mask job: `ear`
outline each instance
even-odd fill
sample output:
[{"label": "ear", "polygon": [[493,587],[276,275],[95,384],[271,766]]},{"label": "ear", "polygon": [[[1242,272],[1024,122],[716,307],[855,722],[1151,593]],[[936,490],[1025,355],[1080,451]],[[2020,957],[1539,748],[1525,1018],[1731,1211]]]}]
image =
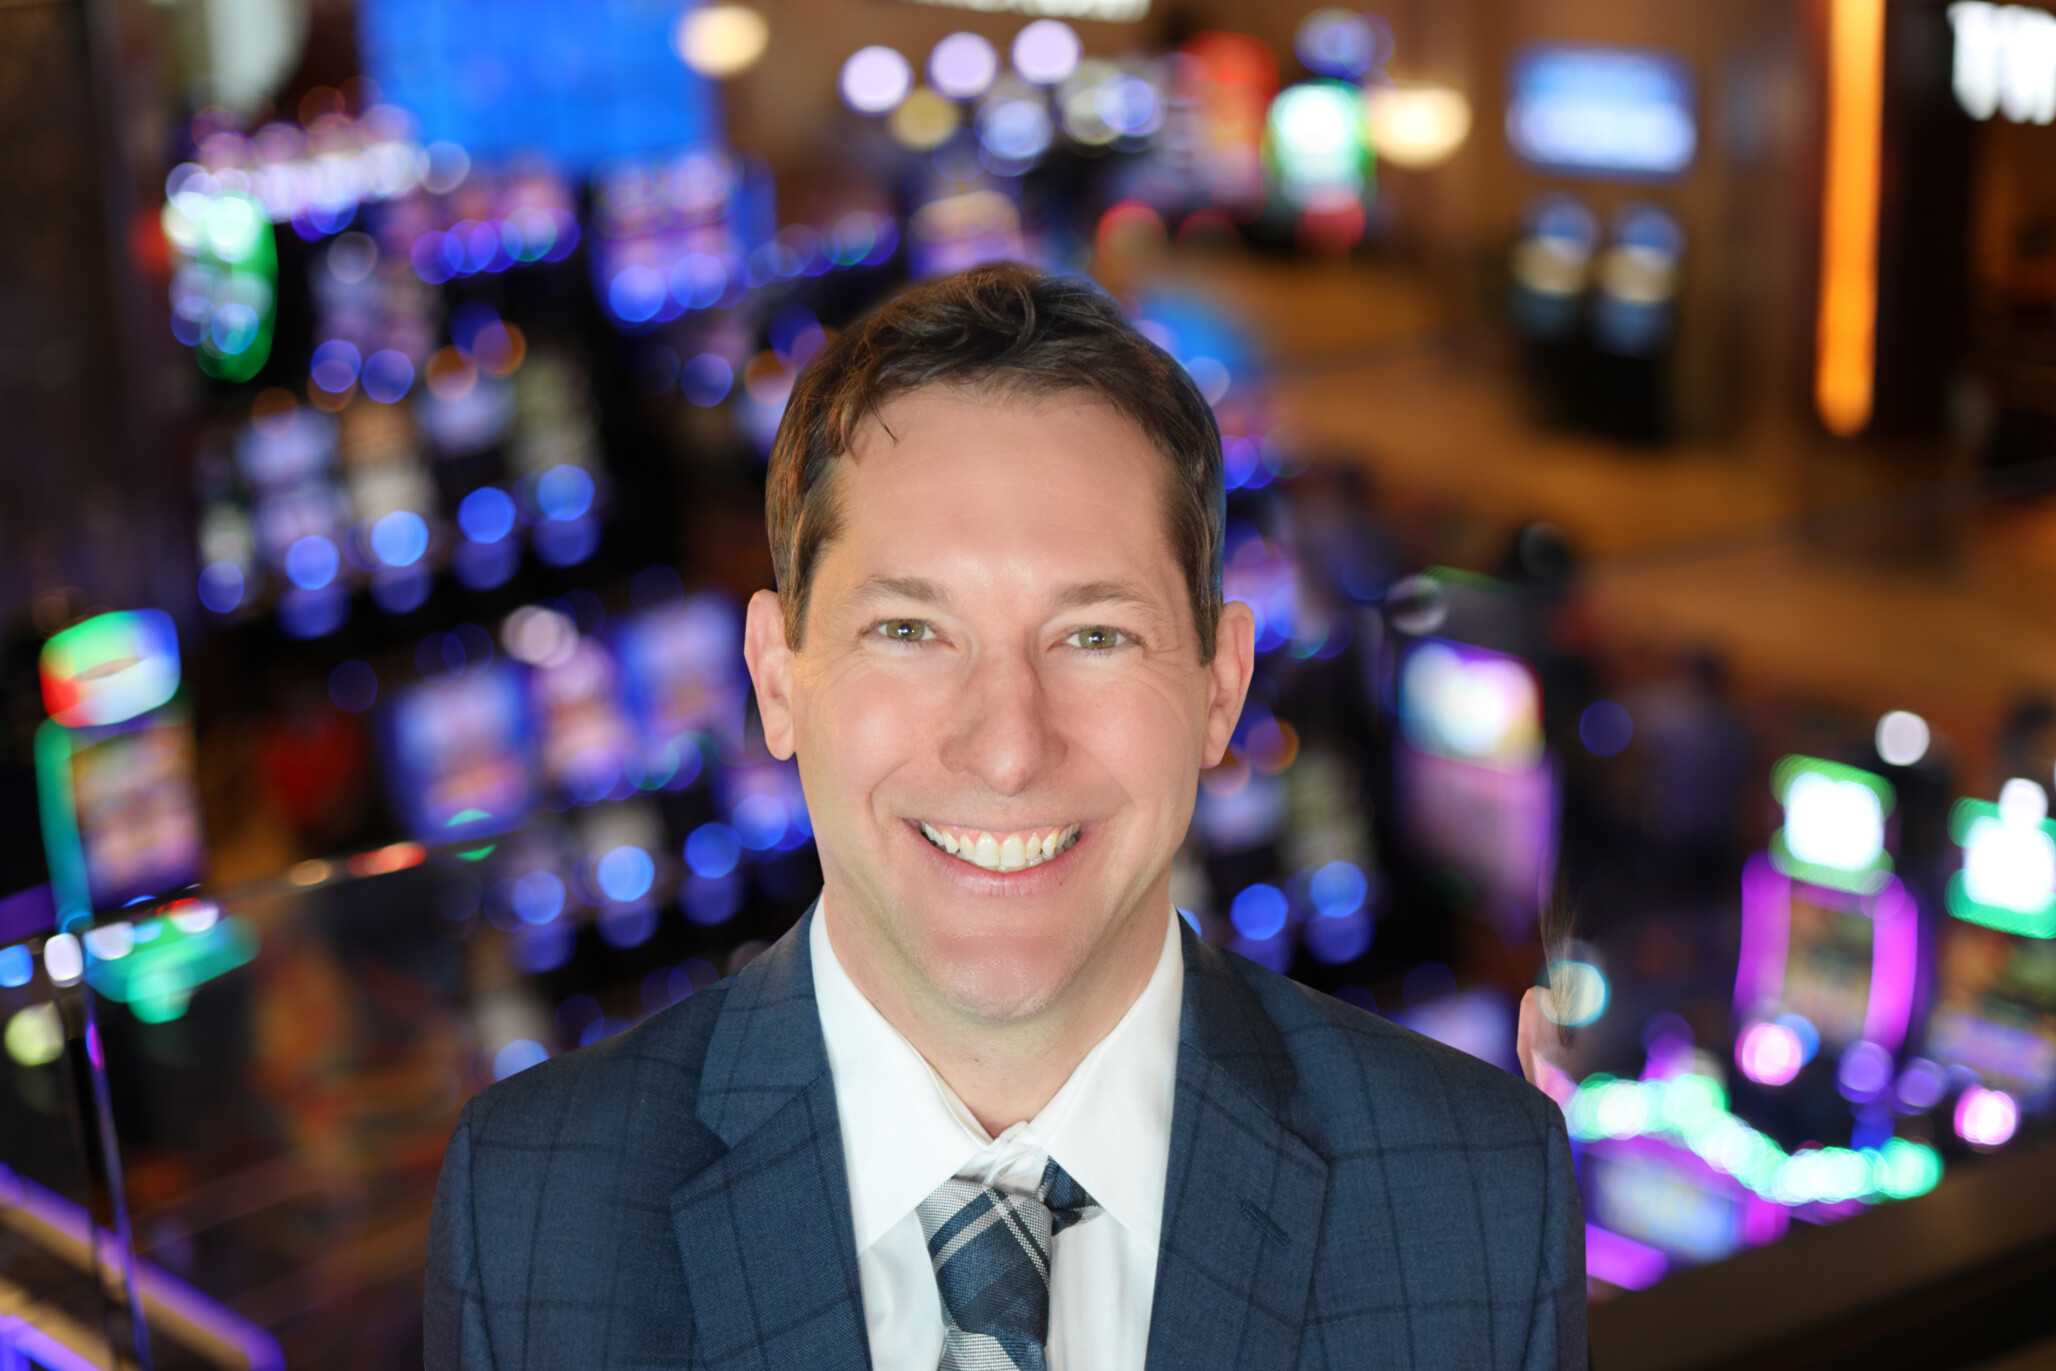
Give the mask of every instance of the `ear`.
[{"label": "ear", "polygon": [[796,751],[791,694],[793,652],[786,642],[781,600],[773,590],[760,589],[751,596],[746,611],[744,654],[759,710],[767,749],[776,760],[789,760]]},{"label": "ear", "polygon": [[1254,655],[1254,615],[1247,604],[1232,600],[1225,602],[1217,625],[1215,657],[1207,669],[1210,679],[1203,768],[1210,768],[1221,763],[1241,713],[1252,678]]}]

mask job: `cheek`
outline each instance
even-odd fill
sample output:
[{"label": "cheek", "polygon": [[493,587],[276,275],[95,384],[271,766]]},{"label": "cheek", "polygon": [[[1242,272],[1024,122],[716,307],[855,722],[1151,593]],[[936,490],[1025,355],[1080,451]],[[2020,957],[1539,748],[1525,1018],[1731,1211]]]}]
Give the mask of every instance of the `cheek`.
[{"label": "cheek", "polygon": [[1195,724],[1175,701],[1155,692],[1135,691],[1103,693],[1090,708],[1080,710],[1078,735],[1105,773],[1117,779],[1136,805],[1151,806],[1192,787],[1196,780],[1199,759]]},{"label": "cheek", "polygon": [[880,677],[845,677],[816,692],[809,700],[801,741],[803,755],[810,752],[820,772],[831,774],[839,799],[846,802],[861,797],[871,786],[904,763],[924,732],[918,725],[924,712],[914,703],[911,692]]}]

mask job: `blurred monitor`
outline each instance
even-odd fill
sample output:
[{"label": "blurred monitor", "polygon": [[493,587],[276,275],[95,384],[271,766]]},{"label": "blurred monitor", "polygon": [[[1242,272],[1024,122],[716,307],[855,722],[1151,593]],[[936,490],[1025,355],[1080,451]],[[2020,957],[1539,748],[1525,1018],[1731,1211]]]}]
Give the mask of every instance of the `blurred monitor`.
[{"label": "blurred monitor", "polygon": [[702,595],[653,608],[629,621],[617,637],[623,688],[646,767],[677,761],[675,751],[696,734],[704,735],[730,754],[741,749],[747,690],[737,668],[741,660],[740,625],[733,606],[716,596]]},{"label": "blurred monitor", "polygon": [[1945,1066],[1965,1066],[1976,1072],[1982,1085],[2012,1093],[2025,1110],[2045,1109],[2056,1096],[2056,942],[2018,936],[1959,920],[1950,920],[1943,934],[1935,1001],[1927,1026],[1927,1054]]},{"label": "blurred monitor", "polygon": [[596,638],[580,638],[563,661],[538,668],[533,678],[533,695],[545,778],[576,803],[590,803],[607,797],[623,785],[633,754],[633,734],[619,702],[616,665],[611,651]]},{"label": "blurred monitor", "polygon": [[576,5],[544,0],[367,0],[358,7],[360,44],[366,72],[386,99],[415,115],[423,144],[455,143],[476,163],[499,164],[538,155],[569,175],[581,174],[614,159],[707,146],[720,137],[718,109],[711,83],[681,63],[673,46],[674,31],[686,6],[681,0],[600,0]]},{"label": "blurred monitor", "polygon": [[1577,175],[1635,178],[1671,178],[1687,170],[1696,150],[1695,90],[1690,73],[1680,60],[1659,52],[1629,48],[1537,46],[1517,54],[1508,80],[1507,133],[1515,153],[1537,170]]},{"label": "blurred monitor", "polygon": [[525,816],[534,801],[530,748],[531,728],[520,682],[510,667],[494,663],[427,681],[398,694],[386,720],[387,771],[395,804],[409,830],[423,841],[461,838],[511,827]]},{"label": "blurred monitor", "polygon": [[1403,742],[1395,750],[1397,788],[1409,838],[1428,858],[1477,883],[1484,908],[1514,923],[1532,917],[1553,875],[1558,816],[1555,779],[1542,746],[1540,689],[1533,671],[1517,658],[1472,645],[1427,638],[1413,648],[1401,667],[1397,700]]},{"label": "blurred monitor", "polygon": [[1785,968],[1777,1008],[1804,1017],[1827,1043],[1849,1043],[1861,1036],[1870,995],[1876,936],[1875,924],[1856,902],[1807,885],[1791,887]]},{"label": "blurred monitor", "polygon": [[38,736],[39,770],[45,787],[46,825],[54,877],[70,899],[82,895],[93,912],[105,912],[186,888],[198,882],[203,858],[195,777],[195,753],[191,727],[181,708],[173,705],[118,726],[70,730],[49,724]]},{"label": "blurred monitor", "polygon": [[1782,875],[1766,856],[1759,855],[1746,864],[1735,1005],[1739,1026],[1735,1058],[1744,1075],[1764,1085],[1783,1086],[1818,1054],[1864,1042],[1894,1054],[1904,1045],[1921,953],[1917,910],[1903,885],[1890,877],[1873,893],[1839,889]]}]

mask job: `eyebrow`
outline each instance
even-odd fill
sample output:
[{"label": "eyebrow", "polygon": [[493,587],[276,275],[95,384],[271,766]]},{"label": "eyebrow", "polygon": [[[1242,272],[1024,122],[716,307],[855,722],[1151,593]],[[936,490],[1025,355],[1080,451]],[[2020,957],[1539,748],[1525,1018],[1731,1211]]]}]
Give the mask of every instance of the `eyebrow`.
[{"label": "eyebrow", "polygon": [[[1071,583],[1061,588],[1050,598],[1053,611],[1071,610],[1105,604],[1126,606],[1154,614],[1161,613],[1158,603],[1136,582],[1117,577]],[[953,609],[955,601],[948,588],[939,582],[926,577],[873,575],[859,584],[849,597],[849,603],[860,604],[882,599],[897,598]]]}]

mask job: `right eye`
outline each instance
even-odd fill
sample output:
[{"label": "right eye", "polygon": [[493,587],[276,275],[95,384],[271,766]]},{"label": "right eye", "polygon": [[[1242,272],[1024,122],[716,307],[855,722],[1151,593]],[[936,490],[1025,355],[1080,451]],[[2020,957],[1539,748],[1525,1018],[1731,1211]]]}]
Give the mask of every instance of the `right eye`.
[{"label": "right eye", "polygon": [[907,646],[920,646],[930,639],[918,636],[925,632],[932,637],[933,629],[926,621],[915,619],[887,619],[873,626],[873,633],[883,630],[882,636],[891,643]]}]

